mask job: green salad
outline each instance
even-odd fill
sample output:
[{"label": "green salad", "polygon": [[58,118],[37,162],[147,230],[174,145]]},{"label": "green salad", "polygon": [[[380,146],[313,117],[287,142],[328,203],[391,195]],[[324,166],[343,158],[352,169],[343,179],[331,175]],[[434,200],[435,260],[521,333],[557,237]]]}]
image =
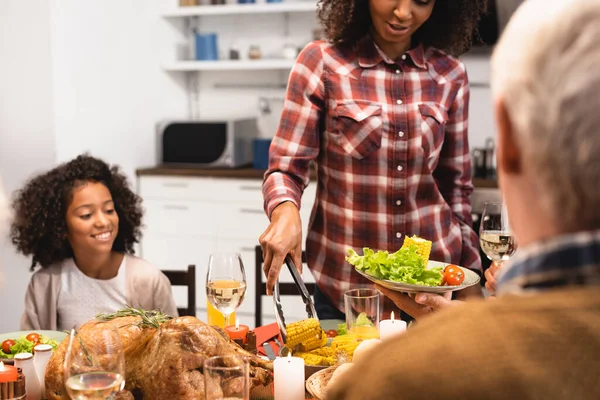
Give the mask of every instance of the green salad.
[{"label": "green salad", "polygon": [[[31,334],[26,336],[22,336],[17,339],[8,339],[3,342],[0,351],[0,358],[5,358],[12,359],[16,354],[28,352],[29,353],[33,353],[33,347],[38,344],[48,344],[52,346],[52,351],[56,350],[58,343],[55,339],[51,339],[44,335]],[[29,335],[33,335],[34,341],[28,339]],[[6,350],[11,350],[8,354]]]},{"label": "green salad", "polygon": [[443,275],[441,267],[426,269],[426,266],[421,256],[417,254],[418,246],[411,245],[407,247],[402,248],[391,254],[387,251],[375,251],[369,248],[363,248],[363,255],[358,255],[354,249],[347,249],[346,261],[358,269],[376,278],[409,284],[429,286],[440,286],[443,282]]}]

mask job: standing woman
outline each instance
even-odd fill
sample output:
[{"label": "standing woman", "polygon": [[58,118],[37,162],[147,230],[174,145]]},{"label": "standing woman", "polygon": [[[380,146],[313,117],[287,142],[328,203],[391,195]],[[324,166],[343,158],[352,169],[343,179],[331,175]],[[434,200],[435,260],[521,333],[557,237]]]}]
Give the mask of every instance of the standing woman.
[{"label": "standing woman", "polygon": [[[311,161],[317,164],[317,192],[306,243],[307,263],[319,285],[314,300],[320,318],[342,318],[344,290],[369,283],[344,261],[347,249],[367,247],[394,251],[401,247],[406,235],[417,235],[433,242],[431,259],[458,264],[481,273],[477,236],[472,228],[470,197],[472,187],[467,128],[469,89],[465,65],[455,57],[470,49],[473,31],[486,7],[486,0],[320,0],[319,15],[329,41],[315,41],[306,46],[299,55],[290,76],[281,120],[270,149],[269,167],[263,184],[264,208],[271,222],[260,238],[268,290],[272,290],[286,254],[291,254],[297,265],[301,265],[302,237],[299,209],[301,196],[309,180]],[[468,292],[459,292],[458,297],[482,294],[478,286]],[[387,301],[387,311],[393,306]]]}]

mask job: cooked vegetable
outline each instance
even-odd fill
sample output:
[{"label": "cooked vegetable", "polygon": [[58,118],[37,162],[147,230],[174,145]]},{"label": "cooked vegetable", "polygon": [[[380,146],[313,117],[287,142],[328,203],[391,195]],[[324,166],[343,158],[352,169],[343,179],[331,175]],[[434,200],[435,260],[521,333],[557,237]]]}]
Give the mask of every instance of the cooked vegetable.
[{"label": "cooked vegetable", "polygon": [[286,328],[287,332],[287,339],[286,343],[287,347],[293,350],[295,349],[299,349],[306,352],[324,346],[327,342],[327,337],[324,330],[322,329],[318,320],[313,318],[302,320],[288,324]]},{"label": "cooked vegetable", "polygon": [[[14,358],[14,355],[17,354],[26,352],[33,353],[33,347],[38,344],[51,344],[53,351],[57,348],[58,342],[43,335],[40,335],[36,333],[31,333],[26,336],[22,336],[15,341],[11,340],[5,340],[2,344],[2,348],[0,352],[0,358]],[[7,342],[11,342],[15,342],[8,348],[9,352],[5,351],[6,349]]]},{"label": "cooked vegetable", "polygon": [[406,237],[403,244],[402,248],[407,248],[411,246],[418,246],[416,251],[419,256],[423,259],[425,266],[428,263],[432,246],[432,242],[419,237],[413,235],[413,237]]},{"label": "cooked vegetable", "polygon": [[438,267],[429,269],[426,269],[426,265],[423,259],[418,253],[419,248],[415,244],[402,248],[391,254],[386,251],[375,251],[369,248],[363,248],[363,256],[358,255],[353,249],[348,249],[346,260],[352,265],[368,274],[380,279],[384,279],[399,282],[418,285],[433,286],[438,286],[442,284],[442,268]]},{"label": "cooked vegetable", "polygon": [[338,328],[337,329],[338,335],[345,335],[348,333],[347,330],[347,326],[345,322],[343,323],[338,324]]}]

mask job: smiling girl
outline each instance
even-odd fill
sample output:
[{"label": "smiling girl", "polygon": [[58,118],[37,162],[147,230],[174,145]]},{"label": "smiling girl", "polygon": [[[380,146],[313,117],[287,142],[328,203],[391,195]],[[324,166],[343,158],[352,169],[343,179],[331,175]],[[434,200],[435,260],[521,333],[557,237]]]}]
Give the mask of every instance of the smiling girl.
[{"label": "smiling girl", "polygon": [[[456,57],[471,47],[473,33],[487,0],[319,0],[319,16],[328,40],[309,43],[299,55],[290,75],[281,119],[269,152],[269,166],[263,185],[264,205],[271,222],[260,238],[269,292],[276,281],[285,257],[288,253],[301,265],[302,231],[299,211],[301,195],[309,181],[311,161],[317,164],[317,192],[306,242],[307,264],[316,279],[315,305],[320,318],[344,319],[344,291],[370,283],[345,262],[346,249],[366,247],[392,251],[400,249],[406,236],[416,235],[433,242],[431,258],[482,272],[477,237],[472,227],[470,196],[473,189],[468,141],[469,86],[465,65]],[[458,296],[481,296],[481,290],[476,286]],[[388,300],[385,309],[388,314],[394,304]]]},{"label": "smiling girl", "polygon": [[42,268],[32,275],[25,299],[25,310],[21,322],[21,330],[68,330],[85,322],[100,312],[113,312],[128,305],[150,310],[159,309],[168,314],[178,316],[168,279],[157,267],[132,255],[134,243],[139,242],[142,214],[141,199],[129,189],[125,176],[115,167],[110,167],[99,159],[84,155],[32,179],[16,195],[14,202],[15,219],[11,228],[11,238],[18,251],[32,258],[31,270],[39,264]]}]

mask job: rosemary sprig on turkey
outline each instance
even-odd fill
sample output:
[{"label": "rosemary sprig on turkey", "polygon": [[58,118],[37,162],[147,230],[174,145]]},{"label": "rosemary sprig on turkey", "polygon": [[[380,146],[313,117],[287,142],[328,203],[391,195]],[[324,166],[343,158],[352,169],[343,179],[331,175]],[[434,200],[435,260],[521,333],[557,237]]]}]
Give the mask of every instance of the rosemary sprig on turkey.
[{"label": "rosemary sprig on turkey", "polygon": [[165,322],[174,318],[173,317],[163,313],[159,310],[145,310],[141,308],[136,308],[130,306],[112,313],[100,313],[96,315],[96,319],[102,321],[108,321],[123,317],[139,317],[142,319],[138,322],[134,324],[144,329],[146,327],[157,328]]}]

